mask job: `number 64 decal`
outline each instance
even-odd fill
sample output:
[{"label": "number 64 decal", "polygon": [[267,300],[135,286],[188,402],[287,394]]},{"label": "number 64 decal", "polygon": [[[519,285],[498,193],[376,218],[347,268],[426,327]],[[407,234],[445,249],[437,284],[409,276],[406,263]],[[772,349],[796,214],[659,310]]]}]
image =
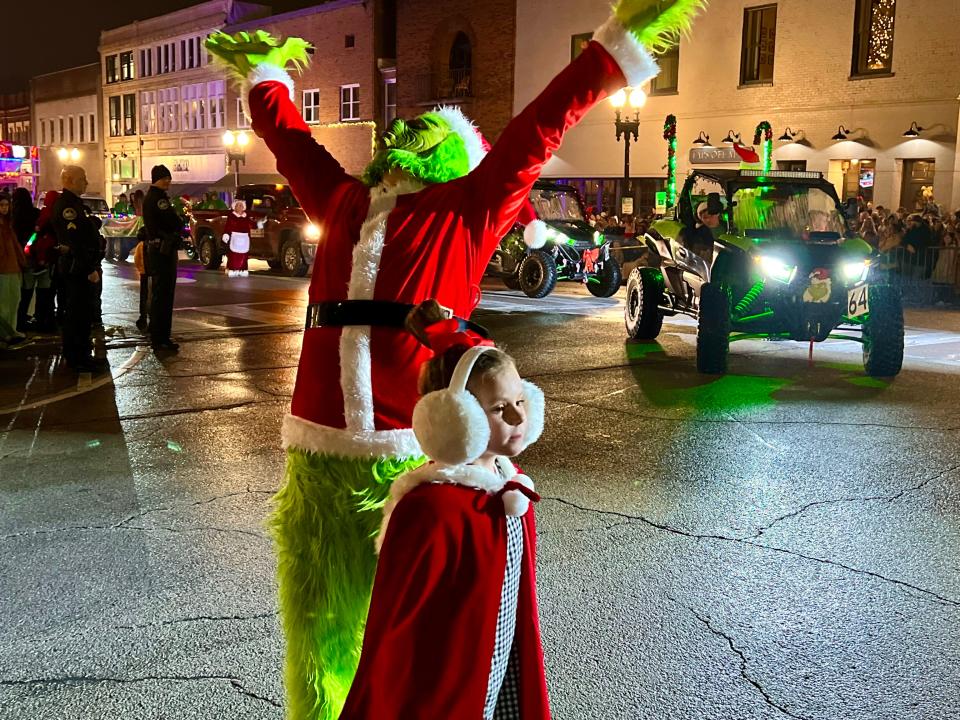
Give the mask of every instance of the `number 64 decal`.
[{"label": "number 64 decal", "polygon": [[865,285],[848,291],[848,298],[847,317],[856,317],[865,314],[869,311],[868,285]]}]

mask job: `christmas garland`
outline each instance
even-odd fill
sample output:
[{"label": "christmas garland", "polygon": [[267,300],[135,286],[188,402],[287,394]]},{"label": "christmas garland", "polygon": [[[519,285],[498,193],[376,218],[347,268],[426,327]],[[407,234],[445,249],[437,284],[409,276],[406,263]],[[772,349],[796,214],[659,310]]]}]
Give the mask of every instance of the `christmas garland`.
[{"label": "christmas garland", "polygon": [[764,172],[770,172],[772,165],[772,152],[773,132],[770,123],[766,121],[761,121],[756,128],[753,142],[755,146],[761,142],[761,137],[763,138],[762,161],[762,168]]},{"label": "christmas garland", "polygon": [[668,143],[668,149],[667,166],[668,172],[666,185],[667,203],[668,209],[674,207],[676,200],[676,166],[677,132],[675,115],[670,114],[666,116],[664,124],[663,137]]}]

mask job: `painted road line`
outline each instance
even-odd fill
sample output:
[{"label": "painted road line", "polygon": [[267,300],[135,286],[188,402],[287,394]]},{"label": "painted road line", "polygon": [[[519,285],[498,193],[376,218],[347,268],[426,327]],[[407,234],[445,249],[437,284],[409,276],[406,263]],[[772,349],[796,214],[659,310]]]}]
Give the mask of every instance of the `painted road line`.
[{"label": "painted road line", "polygon": [[115,370],[111,369],[112,373],[88,382],[84,382],[84,376],[90,376],[85,373],[81,374],[76,387],[65,391],[41,398],[30,403],[22,403],[0,408],[0,416],[26,411],[81,395],[114,382],[138,365],[150,351],[149,346],[138,346],[129,358]]}]

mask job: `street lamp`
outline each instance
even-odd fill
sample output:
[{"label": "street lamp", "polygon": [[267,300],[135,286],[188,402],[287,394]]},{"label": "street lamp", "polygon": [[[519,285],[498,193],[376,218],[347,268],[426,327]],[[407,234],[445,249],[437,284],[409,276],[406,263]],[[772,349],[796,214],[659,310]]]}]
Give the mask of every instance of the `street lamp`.
[{"label": "street lamp", "polygon": [[241,163],[245,164],[245,149],[249,142],[249,135],[244,131],[235,132],[228,130],[222,135],[222,140],[225,147],[228,158],[228,163],[233,163],[234,167],[235,185],[239,189],[239,168]]},{"label": "street lamp", "polygon": [[[624,140],[624,185],[622,197],[628,196],[630,192],[630,170],[629,166],[630,154],[630,143],[631,139],[638,141],[639,121],[639,108],[646,103],[646,94],[639,88],[632,88],[628,93],[626,89],[622,89],[613,94],[610,99],[611,104],[615,109],[615,124],[617,141]],[[633,118],[624,120],[621,115],[621,109],[628,104],[634,111]]]}]

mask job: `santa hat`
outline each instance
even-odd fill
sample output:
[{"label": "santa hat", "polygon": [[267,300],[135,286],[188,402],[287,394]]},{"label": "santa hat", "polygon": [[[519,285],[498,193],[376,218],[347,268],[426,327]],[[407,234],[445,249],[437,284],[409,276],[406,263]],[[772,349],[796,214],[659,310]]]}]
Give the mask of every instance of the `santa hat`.
[{"label": "santa hat", "polygon": [[737,155],[741,158],[741,162],[745,164],[751,165],[760,163],[760,157],[753,147],[748,147],[738,143],[734,143],[733,148]]}]

